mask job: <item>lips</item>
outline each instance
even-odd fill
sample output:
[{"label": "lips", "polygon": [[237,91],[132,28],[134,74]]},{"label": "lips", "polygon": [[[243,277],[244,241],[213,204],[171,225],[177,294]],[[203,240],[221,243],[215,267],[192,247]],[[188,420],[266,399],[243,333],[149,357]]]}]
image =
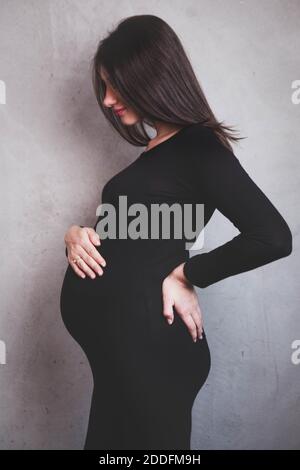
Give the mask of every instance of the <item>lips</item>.
[{"label": "lips", "polygon": [[121,115],[125,112],[126,108],[124,107],[116,109],[114,111],[117,115]]}]

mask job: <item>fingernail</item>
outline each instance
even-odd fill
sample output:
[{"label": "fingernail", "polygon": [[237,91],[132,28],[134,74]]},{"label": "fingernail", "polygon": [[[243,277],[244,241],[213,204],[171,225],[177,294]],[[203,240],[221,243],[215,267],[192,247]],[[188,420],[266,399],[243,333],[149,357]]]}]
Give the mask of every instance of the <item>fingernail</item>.
[{"label": "fingernail", "polygon": [[195,339],[192,341],[196,342],[197,340],[197,338],[193,338]]},{"label": "fingernail", "polygon": [[169,319],[167,320],[170,325],[172,322],[172,321],[173,320]]}]

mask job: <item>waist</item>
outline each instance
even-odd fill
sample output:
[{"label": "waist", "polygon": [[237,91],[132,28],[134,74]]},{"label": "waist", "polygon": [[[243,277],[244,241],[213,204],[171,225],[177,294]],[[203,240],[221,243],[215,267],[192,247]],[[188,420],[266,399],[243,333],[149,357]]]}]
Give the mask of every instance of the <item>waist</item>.
[{"label": "waist", "polygon": [[96,248],[106,261],[107,265],[104,270],[110,267],[116,274],[119,273],[125,274],[129,272],[136,276],[139,273],[147,278],[152,277],[159,279],[163,278],[177,266],[189,259],[189,252],[185,247],[185,240],[152,240],[110,239],[101,239],[101,245]]}]

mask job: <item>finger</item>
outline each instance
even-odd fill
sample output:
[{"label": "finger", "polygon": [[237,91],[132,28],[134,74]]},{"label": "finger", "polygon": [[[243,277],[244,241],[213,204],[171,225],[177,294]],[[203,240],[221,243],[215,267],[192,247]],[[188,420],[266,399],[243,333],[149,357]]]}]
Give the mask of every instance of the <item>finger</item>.
[{"label": "finger", "polygon": [[203,337],[203,324],[201,310],[199,309],[196,310],[191,312],[191,315],[196,325],[197,329],[197,335],[199,339],[202,339]]},{"label": "finger", "polygon": [[182,317],[183,320],[188,328],[194,342],[196,342],[197,338],[197,327],[193,318],[190,314]]},{"label": "finger", "polygon": [[82,247],[78,247],[77,253],[79,254],[79,255],[84,261],[89,268],[95,272],[100,276],[103,275],[103,270],[101,266],[96,262],[94,258],[87,253]]},{"label": "finger", "polygon": [[86,276],[84,272],[80,269],[78,267],[76,262],[75,264],[73,260],[69,260],[69,263],[77,275],[83,278],[87,277]]},{"label": "finger", "polygon": [[102,267],[99,266],[93,258],[88,255],[84,254],[82,257],[87,266],[88,266],[95,272],[100,276],[104,275],[103,274],[103,270]]},{"label": "finger", "polygon": [[101,241],[99,235],[94,229],[89,227],[87,230],[89,235],[89,237],[91,241],[94,245],[100,246],[101,245]]},{"label": "finger", "polygon": [[85,263],[96,272],[102,274],[103,272],[101,266],[106,266],[106,263],[104,259],[97,250],[91,242],[81,242],[81,244],[77,244],[76,247],[76,255],[77,255],[84,259]]},{"label": "finger", "polygon": [[75,263],[80,270],[81,270],[87,275],[91,278],[94,279],[96,276],[93,270],[91,269],[90,268],[84,260],[81,254],[75,258],[79,260]]},{"label": "finger", "polygon": [[104,267],[106,266],[106,262],[102,255],[99,252],[92,243],[87,244],[89,245],[82,245],[87,254],[99,265]]},{"label": "finger", "polygon": [[169,297],[165,295],[163,295],[163,314],[167,320],[169,324],[172,324],[174,319],[173,304],[173,303]]}]

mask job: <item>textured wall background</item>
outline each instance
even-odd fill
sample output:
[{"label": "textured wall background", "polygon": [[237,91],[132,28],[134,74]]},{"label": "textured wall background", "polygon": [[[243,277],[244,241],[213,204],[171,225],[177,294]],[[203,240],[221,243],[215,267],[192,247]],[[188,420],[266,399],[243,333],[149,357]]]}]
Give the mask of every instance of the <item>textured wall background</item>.
[{"label": "textured wall background", "polygon": [[[299,206],[300,143],[299,128],[300,104],[292,102],[292,83],[299,78],[300,0],[209,0],[128,1],[118,0],[0,0],[0,52],[1,212],[1,303],[0,334],[2,360],[0,366],[0,449],[79,449],[83,446],[92,389],[92,377],[85,355],[66,330],[60,317],[59,304],[60,289],[67,263],[64,252],[63,236],[68,226],[74,223],[93,226],[103,184],[114,174],[135,159],[141,150],[133,147],[111,130],[98,110],[92,89],[89,64],[99,39],[121,18],[135,14],[155,14],[166,20],[180,36],[210,103],[218,118],[238,127],[247,138],[234,150],[245,168],[285,217],[294,235],[294,249],[291,256],[255,270],[217,283],[198,292],[212,355],[212,368],[209,378],[193,405],[192,449],[300,448],[300,366],[292,363],[292,342],[300,337],[299,304]],[[236,234],[236,230],[220,213],[216,213],[205,232],[205,251],[225,242]]]}]

